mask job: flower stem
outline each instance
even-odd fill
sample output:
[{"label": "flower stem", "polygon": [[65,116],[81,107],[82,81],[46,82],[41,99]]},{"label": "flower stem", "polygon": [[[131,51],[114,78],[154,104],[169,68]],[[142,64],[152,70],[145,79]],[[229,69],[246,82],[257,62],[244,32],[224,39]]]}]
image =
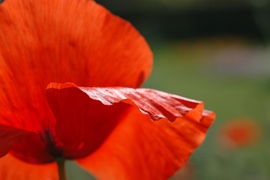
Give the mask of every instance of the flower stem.
[{"label": "flower stem", "polygon": [[58,168],[59,180],[67,180],[66,176],[65,167],[65,159],[61,157],[59,158],[58,158],[55,160],[57,164]]}]

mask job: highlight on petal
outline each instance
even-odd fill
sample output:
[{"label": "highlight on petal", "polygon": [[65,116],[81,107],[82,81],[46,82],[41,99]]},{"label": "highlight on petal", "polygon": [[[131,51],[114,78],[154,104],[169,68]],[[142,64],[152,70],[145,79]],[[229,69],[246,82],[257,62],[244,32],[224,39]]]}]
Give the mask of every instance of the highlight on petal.
[{"label": "highlight on petal", "polygon": [[56,163],[53,163],[41,165],[35,165],[21,161],[18,159],[9,154],[5,155],[7,156],[1,158],[0,163],[0,179],[3,180],[58,180],[58,174],[57,167]]},{"label": "highlight on petal", "polygon": [[0,124],[0,157],[1,157],[7,154],[14,145],[22,140],[29,132],[19,129],[7,126]]},{"label": "highlight on petal", "polygon": [[[77,162],[99,179],[161,179],[165,179],[173,175],[176,170],[183,166],[192,152],[203,142],[207,130],[212,123],[215,117],[214,113],[209,111],[204,110],[202,102],[189,99],[149,89],[138,89],[114,87],[112,88],[92,88],[78,87],[74,84],[70,83],[62,84],[52,83],[48,85],[46,92],[49,103],[54,112],[66,113],[63,117],[68,117],[71,113],[58,110],[62,107],[67,108],[67,101],[61,101],[64,99],[69,99],[68,105],[71,101],[78,105],[77,101],[89,101],[82,106],[72,109],[78,113],[87,114],[83,111],[91,111],[84,107],[99,102],[99,108],[117,107],[110,109],[116,113],[109,112],[109,114],[119,115],[116,119],[109,115],[113,119],[101,119],[105,127],[107,123],[112,123],[113,127],[108,134],[108,129],[100,130],[107,135],[104,140],[89,156],[79,159]],[[90,113],[101,113],[106,114],[106,111],[94,111]],[[101,131],[93,128],[87,131]],[[58,122],[59,113],[56,117]],[[86,121],[93,121],[91,118]],[[57,103],[57,107],[52,105]],[[115,120],[115,123],[110,122]]]},{"label": "highlight on petal", "polygon": [[80,89],[88,95],[91,99],[100,101],[105,105],[112,105],[121,102],[129,104],[134,106],[138,108],[143,114],[147,114],[154,120],[166,119],[171,122],[175,121],[178,118],[182,118],[184,117],[193,121],[202,123],[207,125],[205,126],[209,126],[209,120],[206,118],[210,118],[211,124],[213,120],[212,112],[204,110],[203,102],[193,100],[179,96],[170,94],[156,90],[140,88],[136,89],[119,87],[109,88],[90,88],[80,87]]}]

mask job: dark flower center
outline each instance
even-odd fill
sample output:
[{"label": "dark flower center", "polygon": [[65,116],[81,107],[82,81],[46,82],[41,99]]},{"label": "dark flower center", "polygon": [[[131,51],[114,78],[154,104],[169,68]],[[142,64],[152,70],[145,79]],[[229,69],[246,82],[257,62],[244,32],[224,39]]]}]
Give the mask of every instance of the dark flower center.
[{"label": "dark flower center", "polygon": [[45,128],[43,133],[40,133],[41,140],[45,143],[47,150],[48,153],[54,157],[61,157],[63,153],[63,147],[62,143],[58,140],[57,139],[55,135],[50,130]]}]

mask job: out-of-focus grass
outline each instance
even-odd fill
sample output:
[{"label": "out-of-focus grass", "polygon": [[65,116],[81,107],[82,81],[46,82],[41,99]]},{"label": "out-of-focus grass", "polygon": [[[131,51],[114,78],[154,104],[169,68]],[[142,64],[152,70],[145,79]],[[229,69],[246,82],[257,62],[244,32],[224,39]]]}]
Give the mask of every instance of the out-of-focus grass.
[{"label": "out-of-focus grass", "polygon": [[[270,179],[270,175],[267,168],[270,167],[270,146],[268,141],[269,133],[267,133],[270,126],[269,119],[270,98],[269,77],[256,77],[243,75],[223,74],[218,72],[215,65],[217,63],[213,57],[224,48],[233,44],[227,43],[223,44],[219,41],[210,41],[210,43],[201,44],[190,46],[190,44],[176,44],[168,46],[164,46],[153,49],[155,56],[155,61],[152,75],[143,86],[146,87],[157,89],[194,99],[205,101],[205,107],[216,112],[217,118],[214,124],[209,131],[206,139],[202,146],[192,155],[190,161],[194,168],[192,179],[205,180],[228,179],[232,180],[245,179],[259,179],[263,180]],[[218,137],[219,130],[225,122],[238,118],[247,118],[256,121],[261,129],[262,138],[256,143],[247,147],[243,147],[232,151],[228,151],[219,146]],[[252,44],[240,43],[237,41],[238,46],[253,46]],[[256,61],[260,62],[257,58],[251,61]],[[231,67],[236,69],[239,67]]]}]

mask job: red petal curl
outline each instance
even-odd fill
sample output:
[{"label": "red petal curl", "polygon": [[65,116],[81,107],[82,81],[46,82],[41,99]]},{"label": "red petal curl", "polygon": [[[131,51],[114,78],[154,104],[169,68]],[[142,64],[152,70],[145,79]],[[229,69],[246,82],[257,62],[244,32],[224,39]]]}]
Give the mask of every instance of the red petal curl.
[{"label": "red petal curl", "polygon": [[[102,119],[96,119],[101,122],[100,126],[106,126],[111,121],[116,121],[111,128],[109,133],[105,130],[100,134],[106,134],[106,138],[104,138],[102,143],[88,156],[78,161],[81,165],[100,179],[165,179],[169,177],[186,162],[190,154],[203,142],[207,130],[212,123],[215,117],[214,113],[210,111],[204,110],[202,102],[189,99],[150,89],[138,89],[114,87],[115,88],[94,88],[78,87],[74,84],[69,83],[63,84],[51,83],[47,88],[47,97],[50,105],[53,111],[56,114],[57,125],[60,121],[64,131],[69,132],[69,129],[57,117],[65,117],[69,120],[70,111],[75,111],[79,114],[85,114],[85,110],[84,106],[93,103],[100,103],[105,107],[99,106],[101,111],[95,111],[87,112],[92,114],[99,113],[106,114],[113,119],[106,120]],[[82,103],[83,106],[58,112],[60,106],[67,107],[66,101],[61,100],[68,99],[73,102],[78,106],[80,101],[89,103]],[[103,111],[110,107],[118,107],[114,109],[115,113]],[[91,131],[100,131],[94,127],[87,130],[90,134]],[[111,114],[118,115],[116,119],[110,116]],[[84,143],[92,144],[91,139]],[[85,121],[87,126],[87,121],[92,121],[92,118]],[[59,113],[66,113],[60,116]],[[70,122],[66,120],[66,125]],[[128,106],[119,106],[122,105],[126,104]],[[73,134],[74,138],[78,135]],[[76,122],[77,118],[72,120]]]},{"label": "red petal curl", "polygon": [[123,102],[132,105],[136,107],[144,114],[148,114],[151,118],[153,120],[167,119],[172,122],[180,117],[184,117],[192,119],[195,121],[201,121],[204,108],[203,102],[193,100],[179,96],[170,94],[156,90],[140,88],[136,89],[130,88],[115,87],[111,88],[102,88],[80,87],[80,89],[88,95],[91,99],[96,100],[101,102],[105,105],[112,105],[116,103]]}]

